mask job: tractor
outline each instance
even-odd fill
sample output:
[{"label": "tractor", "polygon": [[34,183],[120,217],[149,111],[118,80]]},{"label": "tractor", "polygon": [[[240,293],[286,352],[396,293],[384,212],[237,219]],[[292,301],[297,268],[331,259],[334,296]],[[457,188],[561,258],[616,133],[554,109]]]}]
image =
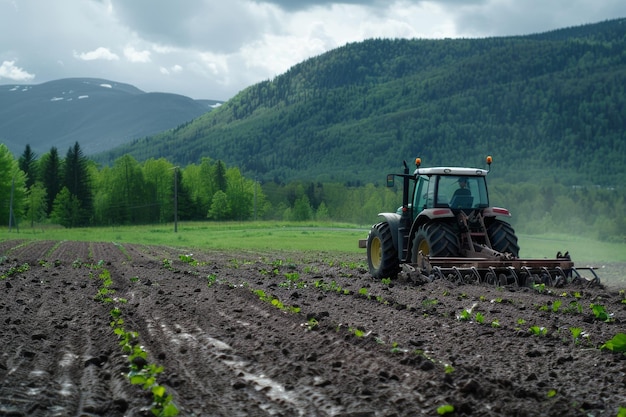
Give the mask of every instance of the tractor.
[{"label": "tractor", "polygon": [[[495,285],[544,283],[550,285],[558,285],[574,278],[582,278],[567,253],[558,253],[555,259],[520,259],[518,240],[513,227],[505,220],[512,216],[508,209],[490,206],[486,178],[492,163],[492,156],[487,156],[487,169],[462,167],[440,167],[422,168],[420,157],[415,160],[416,169],[412,174],[404,161],[404,173],[387,175],[387,187],[394,187],[396,176],[402,179],[402,206],[394,213],[380,213],[381,221],[373,225],[366,240],[359,240],[359,247],[366,248],[370,274],[375,278],[395,278],[400,272],[411,273],[432,278],[441,277],[467,282],[487,282]],[[578,268],[592,270],[594,283],[600,281],[592,268]]]}]

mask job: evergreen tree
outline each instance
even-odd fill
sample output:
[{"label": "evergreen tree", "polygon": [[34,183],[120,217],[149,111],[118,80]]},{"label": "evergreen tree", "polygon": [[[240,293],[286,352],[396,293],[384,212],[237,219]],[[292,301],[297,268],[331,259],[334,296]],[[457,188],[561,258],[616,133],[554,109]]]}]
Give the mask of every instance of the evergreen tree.
[{"label": "evergreen tree", "polygon": [[72,196],[74,196],[78,203],[79,211],[77,217],[75,226],[83,226],[88,224],[93,213],[93,200],[91,188],[91,182],[88,167],[88,160],[83,154],[77,141],[73,146],[69,148],[66,156],[64,168],[64,185]]},{"label": "evergreen tree", "polygon": [[46,193],[46,213],[48,216],[52,212],[54,200],[61,189],[62,185],[61,170],[61,162],[59,158],[58,152],[56,147],[52,147],[49,152],[42,157],[39,162],[40,166],[39,169],[41,181]]},{"label": "evergreen tree", "polygon": [[228,183],[226,175],[226,168],[224,164],[221,160],[218,160],[215,167],[214,182],[215,182],[216,190],[220,190],[226,192],[227,190]]},{"label": "evergreen tree", "polygon": [[19,164],[19,168],[23,171],[26,176],[26,186],[29,190],[34,184],[38,177],[37,172],[37,158],[36,154],[32,151],[30,146],[28,143],[25,148],[24,152],[20,157],[18,162]]}]

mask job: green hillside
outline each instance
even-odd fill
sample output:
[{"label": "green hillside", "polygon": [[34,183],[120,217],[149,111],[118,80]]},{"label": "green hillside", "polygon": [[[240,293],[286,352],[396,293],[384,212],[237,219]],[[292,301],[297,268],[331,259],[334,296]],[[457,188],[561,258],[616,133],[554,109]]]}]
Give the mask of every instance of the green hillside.
[{"label": "green hillside", "polygon": [[424,165],[480,165],[485,155],[493,154],[496,178],[510,183],[548,179],[567,185],[582,184],[617,186],[626,176],[626,19],[615,20],[528,36],[479,39],[418,40],[376,39],[347,45],[301,63],[276,78],[249,87],[216,110],[174,130],[138,140],[95,158],[107,164],[128,153],[140,161],[163,156],[181,166],[198,162],[204,156],[240,167],[245,176],[280,182],[297,180],[361,184],[369,182],[381,183],[386,172],[399,170],[402,160],[421,156]]}]

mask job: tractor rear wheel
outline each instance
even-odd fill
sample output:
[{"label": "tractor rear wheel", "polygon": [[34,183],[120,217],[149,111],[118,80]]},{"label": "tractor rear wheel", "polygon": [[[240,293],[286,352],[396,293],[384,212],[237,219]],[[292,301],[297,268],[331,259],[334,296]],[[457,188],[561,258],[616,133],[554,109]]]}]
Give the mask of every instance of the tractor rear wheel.
[{"label": "tractor rear wheel", "polygon": [[412,251],[412,262],[417,262],[418,253],[421,251],[423,255],[435,257],[455,257],[459,255],[460,249],[458,234],[455,229],[454,225],[444,222],[430,222],[420,226],[413,240]]},{"label": "tractor rear wheel", "polygon": [[397,254],[397,250],[394,245],[389,224],[385,222],[381,222],[372,226],[367,239],[367,255],[370,274],[376,279],[389,278],[395,278],[399,271],[399,262]]},{"label": "tractor rear wheel", "polygon": [[510,253],[515,257],[519,257],[519,249],[518,240],[514,230],[510,224],[500,220],[495,219],[487,225],[487,233],[493,250],[503,253]]}]

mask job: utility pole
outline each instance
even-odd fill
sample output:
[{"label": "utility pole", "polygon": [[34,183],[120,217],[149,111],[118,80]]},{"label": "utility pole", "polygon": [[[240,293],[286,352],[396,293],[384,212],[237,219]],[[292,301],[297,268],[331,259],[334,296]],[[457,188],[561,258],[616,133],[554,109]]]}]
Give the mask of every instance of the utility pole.
[{"label": "utility pole", "polygon": [[14,187],[15,176],[13,176],[11,189],[10,198],[9,222],[9,232],[13,231],[12,230],[12,226],[14,221],[13,208]]},{"label": "utility pole", "polygon": [[177,233],[178,213],[178,184],[177,186],[178,180],[178,166],[177,166],[173,168],[174,170],[174,232]]},{"label": "utility pole", "polygon": [[254,186],[254,219],[256,222],[257,218],[257,180],[255,175]]}]

